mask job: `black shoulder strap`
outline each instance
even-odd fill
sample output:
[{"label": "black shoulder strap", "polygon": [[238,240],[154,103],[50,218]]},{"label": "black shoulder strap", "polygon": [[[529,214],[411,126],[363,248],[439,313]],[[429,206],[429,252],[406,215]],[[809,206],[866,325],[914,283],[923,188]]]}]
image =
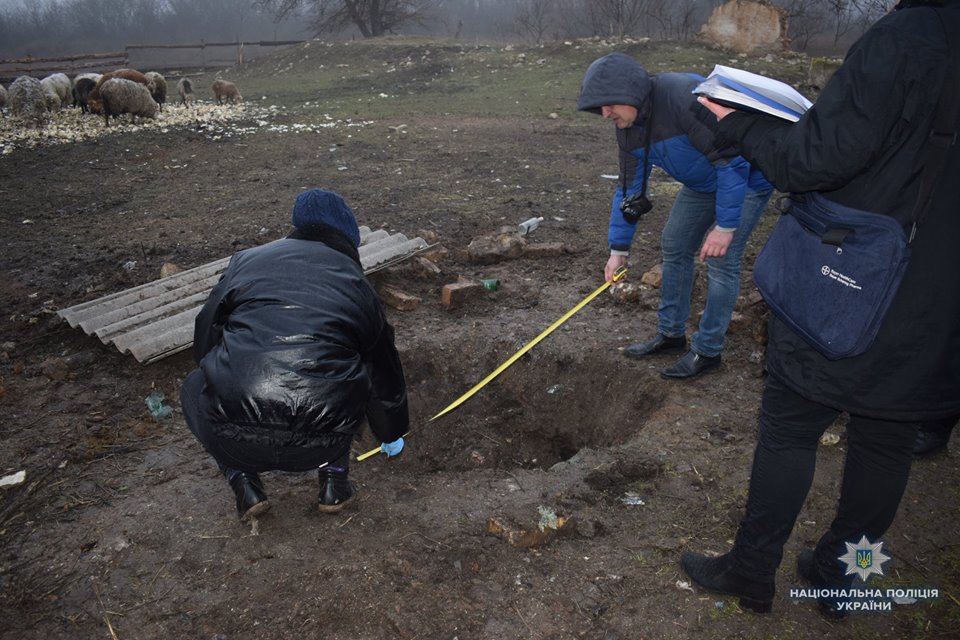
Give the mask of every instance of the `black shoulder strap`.
[{"label": "black shoulder strap", "polygon": [[949,149],[957,142],[958,137],[957,128],[960,111],[960,46],[957,41],[957,33],[944,24],[942,10],[934,9],[943,27],[950,53],[947,65],[947,72],[942,93],[936,109],[933,123],[925,149],[923,167],[920,184],[920,192],[911,217],[912,225],[908,240],[913,240],[917,228],[922,220],[934,191],[942,176]]},{"label": "black shoulder strap", "polygon": [[[645,124],[645,148],[641,190],[640,195],[645,197],[647,191],[649,166],[650,162],[649,157],[651,144],[652,120],[653,111],[651,107],[651,112]],[[626,172],[625,168],[621,170],[621,183],[622,199],[627,200],[627,189]]]}]

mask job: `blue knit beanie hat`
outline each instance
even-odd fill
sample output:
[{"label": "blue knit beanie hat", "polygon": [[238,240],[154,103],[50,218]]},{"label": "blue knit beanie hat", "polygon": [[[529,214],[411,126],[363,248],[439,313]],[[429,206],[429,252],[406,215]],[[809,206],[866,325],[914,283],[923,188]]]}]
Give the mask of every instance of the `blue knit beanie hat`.
[{"label": "blue knit beanie hat", "polygon": [[292,216],[292,223],[298,230],[311,225],[324,224],[334,228],[341,232],[358,247],[360,243],[360,232],[353,212],[341,196],[334,192],[319,188],[315,188],[300,193],[297,197],[293,207]]}]

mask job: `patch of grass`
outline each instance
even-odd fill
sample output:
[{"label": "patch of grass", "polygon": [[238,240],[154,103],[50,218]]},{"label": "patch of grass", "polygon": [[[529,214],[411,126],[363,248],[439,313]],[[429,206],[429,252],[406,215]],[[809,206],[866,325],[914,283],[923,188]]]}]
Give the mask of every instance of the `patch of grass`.
[{"label": "patch of grass", "polygon": [[594,117],[576,112],[576,101],[584,72],[592,61],[608,52],[621,51],[633,56],[652,73],[672,71],[708,74],[715,64],[736,62],[727,51],[695,43],[652,42],[623,44],[596,40],[549,44],[541,47],[404,38],[391,38],[359,42],[330,42],[314,41],[293,47],[235,72],[248,78],[248,84],[239,81],[248,100],[266,96],[270,101],[291,108],[309,101],[319,103],[325,113],[334,118],[401,119],[414,116],[445,115],[477,117],[559,118],[576,120]]}]

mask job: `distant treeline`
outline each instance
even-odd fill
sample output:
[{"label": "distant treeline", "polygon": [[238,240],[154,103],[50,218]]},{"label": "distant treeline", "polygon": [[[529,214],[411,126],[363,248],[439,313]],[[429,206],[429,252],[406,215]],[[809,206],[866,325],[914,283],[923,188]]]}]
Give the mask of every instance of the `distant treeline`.
[{"label": "distant treeline", "polygon": [[[113,51],[132,43],[172,44],[177,42],[304,39],[320,35],[357,38],[392,34],[423,35],[448,38],[535,42],[587,37],[643,37],[683,40],[694,36],[722,0],[5,0],[0,0],[0,58],[59,55],[80,51]],[[893,0],[772,0],[787,13],[792,47],[803,50],[813,44],[838,48],[893,5]]]}]

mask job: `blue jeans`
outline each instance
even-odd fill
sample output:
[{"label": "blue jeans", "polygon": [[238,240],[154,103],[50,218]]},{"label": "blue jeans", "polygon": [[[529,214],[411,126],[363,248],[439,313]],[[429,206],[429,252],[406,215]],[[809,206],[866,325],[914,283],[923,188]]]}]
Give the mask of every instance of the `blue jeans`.
[{"label": "blue jeans", "polygon": [[[669,337],[684,336],[690,311],[696,259],[705,236],[715,221],[715,193],[698,193],[683,185],[677,196],[661,237],[663,267],[661,301],[658,311],[660,333]],[[700,355],[712,357],[721,354],[725,336],[740,289],[740,261],[746,244],[773,191],[748,191],[743,202],[740,222],[725,256],[707,258],[708,289],[705,309],[691,343],[692,350]]]}]

